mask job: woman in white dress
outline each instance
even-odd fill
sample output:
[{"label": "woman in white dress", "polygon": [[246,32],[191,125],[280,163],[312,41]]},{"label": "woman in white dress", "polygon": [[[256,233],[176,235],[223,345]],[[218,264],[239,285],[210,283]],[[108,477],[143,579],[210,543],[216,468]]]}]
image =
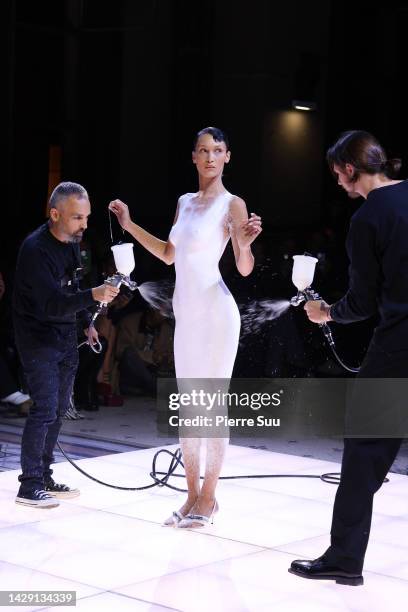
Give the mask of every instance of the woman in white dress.
[{"label": "woman in white dress", "polygon": [[[261,231],[261,218],[253,213],[248,217],[245,201],[225,190],[222,180],[224,166],[231,159],[226,135],[218,128],[208,127],[197,133],[192,155],[199,177],[199,192],[185,194],[179,198],[174,223],[167,241],[160,240],[131,221],[127,205],[117,199],[109,204],[110,210],[115,213],[122,227],[150,252],[169,265],[175,262],[176,278],[173,305],[176,323],[174,341],[175,366],[177,379],[230,379],[239,342],[240,320],[238,308],[231,294],[223,282],[218,265],[227,243],[231,239],[238,271],[245,277],[253,270],[254,260],[250,246]],[[218,509],[215,492],[228,442],[227,438],[206,438],[207,448],[204,480],[200,488],[200,454],[201,438],[185,437],[180,439],[188,489],[187,501],[163,524],[192,528],[206,525]]]}]

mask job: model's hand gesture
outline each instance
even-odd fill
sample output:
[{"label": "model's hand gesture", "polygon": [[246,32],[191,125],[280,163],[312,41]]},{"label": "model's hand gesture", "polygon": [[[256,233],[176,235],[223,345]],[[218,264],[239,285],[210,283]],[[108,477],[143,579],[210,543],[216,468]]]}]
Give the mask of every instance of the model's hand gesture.
[{"label": "model's hand gesture", "polygon": [[261,233],[262,229],[262,222],[261,217],[255,214],[256,213],[252,213],[249,219],[239,225],[236,231],[236,236],[239,247],[242,249],[248,248],[259,234]]},{"label": "model's hand gesture", "polygon": [[110,211],[111,211],[115,214],[117,218],[119,223],[124,230],[128,230],[131,223],[132,222],[130,216],[128,206],[119,199],[114,199],[116,200],[111,201],[108,207]]}]

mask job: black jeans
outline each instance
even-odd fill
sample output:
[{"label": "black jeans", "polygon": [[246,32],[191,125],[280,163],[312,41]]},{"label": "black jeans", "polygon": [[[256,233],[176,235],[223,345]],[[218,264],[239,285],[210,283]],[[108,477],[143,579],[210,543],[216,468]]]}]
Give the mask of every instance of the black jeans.
[{"label": "black jeans", "polygon": [[[362,570],[370,533],[374,495],[382,485],[384,480],[396,457],[402,442],[402,438],[391,437],[387,438],[345,438],[341,473],[341,480],[335,498],[331,531],[331,545],[325,554],[329,562],[339,566],[345,570],[358,573]],[[408,351],[399,351],[392,353],[371,349],[367,354],[358,376],[362,378],[408,378]]]},{"label": "black jeans", "polygon": [[18,348],[33,405],[27,418],[22,436],[21,457],[22,473],[19,477],[20,485],[20,493],[25,493],[44,486],[44,482],[53,474],[50,465],[54,460],[53,454],[62,422],[62,418],[68,408],[78,363],[77,336],[75,328],[62,335],[60,345],[56,347],[33,347],[19,340]]}]

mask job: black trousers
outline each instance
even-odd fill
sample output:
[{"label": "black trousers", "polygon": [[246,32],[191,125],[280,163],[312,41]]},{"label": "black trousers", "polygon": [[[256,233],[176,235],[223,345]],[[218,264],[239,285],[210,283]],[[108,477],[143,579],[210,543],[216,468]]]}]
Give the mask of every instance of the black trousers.
[{"label": "black trousers", "polygon": [[50,466],[54,459],[53,454],[62,422],[62,418],[68,408],[78,363],[77,337],[76,328],[74,327],[62,336],[59,346],[33,346],[19,339],[17,346],[32,400],[34,402],[26,421],[22,437],[21,456],[22,474],[18,477],[21,482],[20,493],[28,492],[38,488],[43,488],[45,480],[51,476],[52,472]]},{"label": "black trousers", "polygon": [[[328,560],[346,570],[361,573],[368,543],[372,518],[373,496],[378,491],[395,459],[401,445],[402,438],[345,438],[341,473],[341,480],[335,497],[331,530],[331,545],[325,554]],[[378,349],[370,348],[363,363],[358,376],[362,378],[408,378],[408,350],[387,353]]]}]

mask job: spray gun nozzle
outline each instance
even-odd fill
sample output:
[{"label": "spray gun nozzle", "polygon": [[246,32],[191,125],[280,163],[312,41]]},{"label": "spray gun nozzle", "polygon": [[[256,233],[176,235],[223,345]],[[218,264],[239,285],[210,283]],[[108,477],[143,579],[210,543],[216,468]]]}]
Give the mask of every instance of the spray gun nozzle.
[{"label": "spray gun nozzle", "polygon": [[302,303],[308,301],[320,300],[321,298],[318,293],[313,290],[309,287],[302,291],[298,291],[297,295],[291,298],[290,303],[293,306],[297,307]]},{"label": "spray gun nozzle", "polygon": [[293,296],[290,301],[290,305],[293,306],[297,307],[298,306],[303,302],[305,301],[305,297],[302,292],[299,291],[296,296]]}]

